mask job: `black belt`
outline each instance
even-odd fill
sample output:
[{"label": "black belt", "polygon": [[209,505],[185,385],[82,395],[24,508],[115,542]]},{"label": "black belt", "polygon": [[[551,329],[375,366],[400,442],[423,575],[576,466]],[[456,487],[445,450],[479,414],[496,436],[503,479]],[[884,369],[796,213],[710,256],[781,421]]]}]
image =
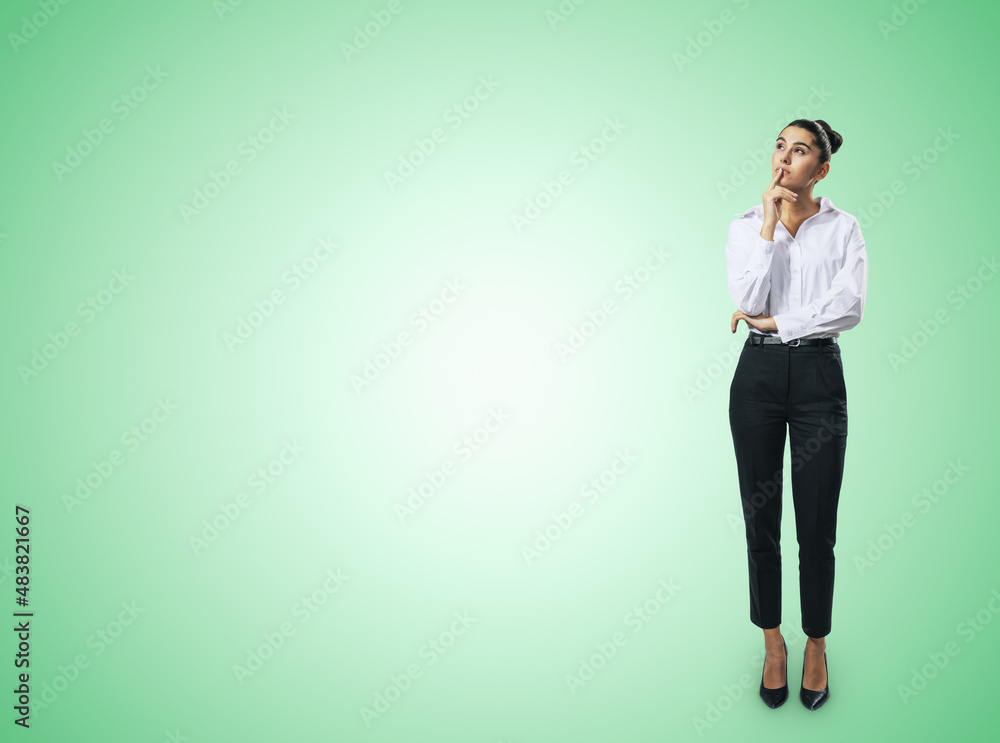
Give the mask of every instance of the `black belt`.
[{"label": "black belt", "polygon": [[802,338],[794,339],[786,343],[781,340],[780,336],[749,332],[749,338],[752,345],[771,344],[778,344],[793,347],[801,345],[829,345],[838,343],[836,337],[810,338]]}]

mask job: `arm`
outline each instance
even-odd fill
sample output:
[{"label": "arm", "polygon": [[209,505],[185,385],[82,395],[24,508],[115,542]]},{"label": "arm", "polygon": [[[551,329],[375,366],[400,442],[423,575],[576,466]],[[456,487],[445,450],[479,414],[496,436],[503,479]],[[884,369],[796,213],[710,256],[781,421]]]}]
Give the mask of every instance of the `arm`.
[{"label": "arm", "polygon": [[[774,241],[754,232],[751,220],[739,219],[733,221],[730,225],[726,248],[726,258],[729,294],[734,304],[747,315],[755,316],[763,312],[770,292],[770,271],[773,257]],[[773,224],[770,229],[770,234],[773,239]]]},{"label": "arm", "polygon": [[776,315],[773,318],[783,342],[819,332],[839,332],[855,327],[862,319],[867,290],[868,263],[865,242],[856,219],[850,234],[844,265],[833,278],[831,288],[811,303],[794,310]]}]

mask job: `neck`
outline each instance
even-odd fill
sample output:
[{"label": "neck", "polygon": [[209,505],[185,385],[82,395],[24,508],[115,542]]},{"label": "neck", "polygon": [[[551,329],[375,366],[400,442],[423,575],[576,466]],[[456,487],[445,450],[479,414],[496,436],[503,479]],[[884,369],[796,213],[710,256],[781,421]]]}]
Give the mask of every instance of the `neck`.
[{"label": "neck", "polygon": [[785,199],[782,203],[782,213],[794,221],[799,221],[813,215],[818,212],[821,207],[819,201],[812,196],[812,188],[805,192],[800,192],[798,199],[794,202],[790,202]]}]

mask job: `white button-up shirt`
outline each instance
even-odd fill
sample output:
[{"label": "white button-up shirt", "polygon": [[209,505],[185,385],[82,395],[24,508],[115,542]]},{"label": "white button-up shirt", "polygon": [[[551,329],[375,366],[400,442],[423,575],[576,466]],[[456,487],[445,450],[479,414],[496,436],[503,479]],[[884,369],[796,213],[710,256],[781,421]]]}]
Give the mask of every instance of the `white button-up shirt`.
[{"label": "white button-up shirt", "polygon": [[730,224],[726,248],[729,295],[737,308],[750,316],[764,315],[773,317],[778,332],[764,332],[751,327],[751,332],[779,336],[784,343],[798,338],[838,337],[842,331],[855,327],[862,319],[867,289],[867,253],[858,221],[854,216],[836,208],[827,197],[817,197],[821,210],[801,223],[794,238],[780,221],[776,224],[772,242],[759,236],[763,223],[763,203],[741,213]]}]

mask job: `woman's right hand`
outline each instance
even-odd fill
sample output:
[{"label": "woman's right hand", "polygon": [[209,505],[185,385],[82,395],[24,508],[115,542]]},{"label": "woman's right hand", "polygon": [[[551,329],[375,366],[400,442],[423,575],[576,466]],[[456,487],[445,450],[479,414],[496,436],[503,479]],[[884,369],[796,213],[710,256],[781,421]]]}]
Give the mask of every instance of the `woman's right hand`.
[{"label": "woman's right hand", "polygon": [[768,188],[762,195],[765,222],[771,221],[775,224],[780,221],[781,215],[781,203],[784,198],[793,201],[797,201],[797,194],[785,187],[778,184],[785,172],[779,168]]}]

